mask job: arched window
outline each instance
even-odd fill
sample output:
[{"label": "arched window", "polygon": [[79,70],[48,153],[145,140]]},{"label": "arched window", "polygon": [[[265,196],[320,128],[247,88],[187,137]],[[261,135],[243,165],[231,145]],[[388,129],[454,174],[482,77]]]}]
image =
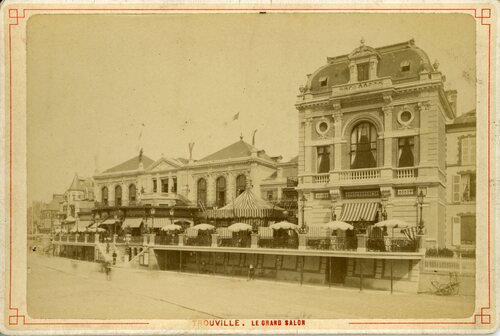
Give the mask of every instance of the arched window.
[{"label": "arched window", "polygon": [[221,176],[216,181],[216,204],[219,208],[220,207],[224,206],[226,203],[226,180],[225,178]]},{"label": "arched window", "polygon": [[242,175],[237,176],[236,181],[236,197],[237,197],[246,190],[246,176],[242,174]]},{"label": "arched window", "polygon": [[206,205],[207,199],[207,184],[205,179],[204,178],[200,178],[197,183],[197,198],[198,204],[202,203],[200,204]]},{"label": "arched window", "polygon": [[103,205],[108,205],[108,189],[107,187],[103,187],[101,191],[102,196],[101,200]]},{"label": "arched window", "polygon": [[130,184],[129,187],[129,203],[131,204],[135,204],[137,195],[136,197],[137,192],[135,184]]},{"label": "arched window", "polygon": [[362,122],[353,129],[351,135],[350,156],[351,158],[350,163],[351,169],[370,168],[377,166],[377,133],[375,128],[370,122]]},{"label": "arched window", "polygon": [[122,189],[120,185],[117,185],[115,188],[115,206],[121,206],[122,202]]}]

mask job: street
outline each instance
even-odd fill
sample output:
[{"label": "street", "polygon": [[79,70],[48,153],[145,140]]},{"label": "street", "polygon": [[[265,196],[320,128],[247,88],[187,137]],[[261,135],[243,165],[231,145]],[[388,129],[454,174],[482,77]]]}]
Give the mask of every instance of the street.
[{"label": "street", "polygon": [[106,280],[105,274],[98,271],[98,264],[54,257],[48,257],[30,254],[28,260],[28,287],[27,291],[28,313],[33,318],[126,319],[191,319],[214,318],[326,318],[331,319],[354,318],[422,318],[426,319],[445,318],[463,318],[472,314],[474,307],[474,298],[470,296],[459,296],[443,297],[425,294],[412,294],[365,290],[361,292],[354,288],[300,285],[296,283],[286,283],[260,280],[248,281],[243,278],[235,278],[174,272],[113,268],[111,280]]}]

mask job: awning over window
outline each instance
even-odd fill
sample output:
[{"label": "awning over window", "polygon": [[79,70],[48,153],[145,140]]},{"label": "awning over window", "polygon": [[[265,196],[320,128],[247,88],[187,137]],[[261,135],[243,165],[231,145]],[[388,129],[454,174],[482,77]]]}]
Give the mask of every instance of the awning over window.
[{"label": "awning over window", "polygon": [[143,220],[142,218],[125,218],[124,222],[122,226],[122,227],[135,228],[139,228]]},{"label": "awning over window", "polygon": [[350,222],[363,221],[375,221],[378,207],[378,203],[374,202],[365,202],[363,203],[350,203],[344,204],[341,216],[340,221]]}]

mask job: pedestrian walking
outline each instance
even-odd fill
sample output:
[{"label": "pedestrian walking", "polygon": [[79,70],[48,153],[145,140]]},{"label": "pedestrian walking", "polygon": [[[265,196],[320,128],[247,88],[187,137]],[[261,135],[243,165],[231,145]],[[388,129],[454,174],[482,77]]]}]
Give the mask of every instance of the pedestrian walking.
[{"label": "pedestrian walking", "polygon": [[111,279],[111,263],[109,261],[105,261],[104,266],[105,267],[106,279],[109,280]]},{"label": "pedestrian walking", "polygon": [[116,251],[113,251],[112,257],[113,259],[113,265],[116,265],[117,254]]},{"label": "pedestrian walking", "polygon": [[252,280],[254,279],[255,269],[253,265],[254,264],[250,264],[249,266],[248,275],[248,280],[246,281]]}]

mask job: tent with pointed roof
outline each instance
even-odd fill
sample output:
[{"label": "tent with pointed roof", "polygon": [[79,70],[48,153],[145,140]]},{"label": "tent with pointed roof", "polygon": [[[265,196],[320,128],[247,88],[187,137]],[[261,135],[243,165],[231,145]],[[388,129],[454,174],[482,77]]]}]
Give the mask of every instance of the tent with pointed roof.
[{"label": "tent with pointed roof", "polygon": [[245,190],[238,197],[220,209],[207,210],[207,218],[218,219],[255,218],[282,219],[284,209],[283,209],[262,199],[253,193],[250,188]]}]

